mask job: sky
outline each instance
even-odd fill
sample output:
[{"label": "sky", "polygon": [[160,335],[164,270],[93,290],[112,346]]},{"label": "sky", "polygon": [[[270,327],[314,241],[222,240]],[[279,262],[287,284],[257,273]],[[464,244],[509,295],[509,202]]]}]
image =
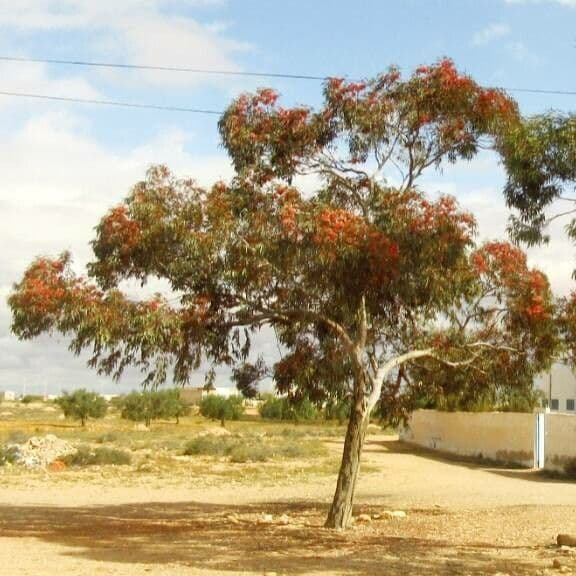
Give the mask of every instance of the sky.
[{"label": "sky", "polygon": [[[96,61],[223,70],[366,78],[397,64],[404,73],[447,56],[481,84],[506,87],[576,91],[576,0],[294,0],[279,2],[263,0],[0,0],[0,91],[221,110],[239,93],[270,85],[283,93],[282,104],[319,105],[322,85],[316,81],[238,77],[2,61],[2,57]],[[64,338],[48,336],[21,343],[10,333],[10,315],[5,299],[33,257],[71,250],[78,272],[90,259],[89,242],[95,225],[108,208],[120,202],[152,163],[165,163],[179,176],[193,177],[202,185],[233,175],[228,159],[219,142],[215,115],[111,107],[0,96],[0,388],[34,394],[86,387],[108,393],[121,392],[138,386],[139,376],[129,372],[119,384],[98,376],[85,366],[85,358],[70,355]],[[429,194],[450,193],[477,216],[481,238],[504,238],[508,213],[502,197],[503,173],[495,158],[486,153],[473,161],[427,176],[421,185]],[[557,295],[573,290],[572,270],[576,265],[575,251],[565,238],[560,222],[552,231],[551,244],[529,251],[530,262],[548,273]],[[575,110],[576,97],[512,92],[524,114]],[[257,345],[265,355],[274,356],[277,345],[264,334]],[[227,385],[227,371],[218,370],[218,385]]]}]

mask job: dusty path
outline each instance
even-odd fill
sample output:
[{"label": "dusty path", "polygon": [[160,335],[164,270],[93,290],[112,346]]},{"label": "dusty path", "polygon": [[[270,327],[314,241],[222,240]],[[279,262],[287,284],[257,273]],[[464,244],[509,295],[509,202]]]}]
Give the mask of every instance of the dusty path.
[{"label": "dusty path", "polygon": [[556,550],[552,545],[557,532],[576,532],[576,483],[546,480],[528,471],[493,469],[442,460],[427,453],[416,453],[390,438],[370,436],[366,451],[367,472],[362,477],[357,498],[360,513],[380,514],[384,509],[405,509],[407,519],[377,519],[341,535],[320,527],[335,484],[332,476],[290,486],[288,478],[281,486],[244,485],[212,488],[76,485],[61,487],[50,479],[25,486],[0,486],[0,575],[150,575],[279,574],[471,574],[530,574],[559,573],[551,568],[553,559],[559,560],[565,571],[576,569],[576,556]]}]

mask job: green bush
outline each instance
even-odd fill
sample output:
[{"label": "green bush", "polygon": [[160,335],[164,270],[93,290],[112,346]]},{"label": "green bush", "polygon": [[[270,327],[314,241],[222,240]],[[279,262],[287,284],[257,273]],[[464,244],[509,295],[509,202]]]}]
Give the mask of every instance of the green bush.
[{"label": "green bush", "polygon": [[65,417],[80,421],[84,427],[88,418],[99,419],[105,416],[107,409],[107,404],[105,399],[97,393],[89,391],[85,389],[79,389],[72,393],[64,392],[63,395],[56,399],[56,403],[63,411]]},{"label": "green bush", "polygon": [[325,454],[325,447],[317,440],[312,441],[300,440],[287,440],[282,438],[272,439],[265,437],[250,437],[205,435],[194,438],[187,443],[184,450],[184,455],[198,455],[224,457],[228,457],[230,461],[235,463],[254,462],[263,462],[275,459],[292,459],[313,457]]},{"label": "green bush", "polygon": [[336,420],[340,425],[347,421],[350,415],[351,409],[350,402],[346,400],[332,400],[327,402],[324,408],[324,416],[326,420]]},{"label": "green bush", "polygon": [[275,454],[274,449],[270,446],[260,443],[252,443],[248,444],[238,444],[232,447],[232,448],[229,452],[229,460],[234,463],[259,462],[265,462],[274,458]]},{"label": "green bush", "polygon": [[81,446],[76,453],[65,456],[61,459],[67,466],[78,467],[82,467],[96,465],[128,465],[131,461],[131,457],[129,453],[121,450],[105,447],[93,448],[86,446]]},{"label": "green bush", "polygon": [[96,440],[96,442],[101,444],[105,443],[109,443],[118,441],[119,437],[117,433],[113,432],[109,432],[99,436]]},{"label": "green bush", "polygon": [[25,404],[29,404],[35,402],[42,402],[44,401],[44,397],[40,395],[24,395],[20,400],[21,403]]},{"label": "green bush", "polygon": [[244,411],[244,404],[243,399],[239,396],[232,396],[226,397],[215,395],[208,395],[201,401],[200,408],[200,414],[205,417],[215,420],[219,420],[224,427],[226,420],[239,420]]},{"label": "green bush", "polygon": [[11,446],[12,447],[2,446],[0,448],[0,466],[4,466],[6,464],[12,464],[16,462],[17,458],[18,448]]},{"label": "green bush", "polygon": [[307,398],[297,401],[290,401],[289,399],[280,397],[271,394],[264,396],[264,400],[259,407],[259,412],[262,418],[267,419],[299,422],[302,421],[311,421],[319,418],[320,414],[316,406]]},{"label": "green bush", "polygon": [[184,455],[199,455],[222,456],[226,455],[231,448],[238,440],[232,438],[213,435],[205,435],[194,438],[187,443],[184,450]]}]

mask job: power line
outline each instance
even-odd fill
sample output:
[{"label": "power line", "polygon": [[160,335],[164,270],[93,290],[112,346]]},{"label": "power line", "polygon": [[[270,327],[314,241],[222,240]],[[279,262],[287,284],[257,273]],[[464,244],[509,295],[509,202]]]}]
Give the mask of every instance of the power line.
[{"label": "power line", "polygon": [[[81,60],[51,59],[4,56],[0,56],[0,61],[26,63],[36,63],[79,66],[88,67],[158,71],[228,76],[267,78],[279,78],[295,80],[320,81],[325,81],[336,76],[264,72],[225,70],[219,70],[188,67],[153,65],[146,65],[90,61]],[[575,96],[576,90],[521,88],[510,88],[502,87],[505,91],[514,92],[541,94]]]},{"label": "power line", "polygon": [[167,111],[214,115],[220,116],[224,112],[216,110],[193,108],[165,105],[159,105],[108,100],[96,99],[90,99],[70,97],[65,97],[42,94],[21,92],[0,91],[0,96],[19,97],[31,99],[68,102],[75,103],[104,105],[127,108],[148,109]]},{"label": "power line", "polygon": [[70,65],[89,67],[124,69],[189,73],[213,75],[234,76],[269,78],[281,78],[303,80],[323,81],[331,77],[326,76],[318,76],[302,74],[272,73],[245,71],[223,70],[206,69],[186,67],[151,65],[144,65],[102,62],[93,61],[71,60],[47,59],[16,57],[0,56],[0,61],[28,63],[42,63],[47,64]]}]

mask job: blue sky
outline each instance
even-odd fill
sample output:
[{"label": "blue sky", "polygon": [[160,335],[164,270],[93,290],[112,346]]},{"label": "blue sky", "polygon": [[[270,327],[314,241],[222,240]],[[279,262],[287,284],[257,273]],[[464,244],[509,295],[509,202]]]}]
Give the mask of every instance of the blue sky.
[{"label": "blue sky", "polygon": [[[405,72],[446,55],[481,83],[515,88],[576,90],[576,0],[402,0],[394,1],[293,0],[280,3],[262,0],[27,0],[0,0],[0,56],[87,60],[232,70],[368,77],[396,63]],[[45,338],[21,344],[9,334],[9,315],[4,298],[33,256],[71,249],[80,271],[90,256],[88,245],[93,225],[109,206],[120,201],[152,162],[166,162],[177,174],[195,177],[202,183],[231,176],[230,165],[218,141],[215,117],[172,112],[121,109],[0,97],[0,174],[0,246],[0,389],[39,391],[90,385],[111,392],[136,386],[137,378],[131,374],[118,386],[86,370],[82,359],[71,358],[63,340]],[[249,79],[160,72],[116,71],[66,66],[0,62],[0,90],[84,98],[94,98],[222,110],[237,93],[264,85],[275,86],[284,96],[284,103],[318,104],[321,84],[313,81]],[[483,238],[504,235],[507,213],[501,197],[502,173],[494,158],[487,156],[428,177],[424,187],[432,194],[449,191],[477,215]],[[572,289],[573,250],[557,228],[550,246],[530,251],[530,259],[549,274],[558,294]],[[575,109],[576,97],[514,93],[524,113]],[[276,348],[263,337],[260,347],[266,353]]]}]

